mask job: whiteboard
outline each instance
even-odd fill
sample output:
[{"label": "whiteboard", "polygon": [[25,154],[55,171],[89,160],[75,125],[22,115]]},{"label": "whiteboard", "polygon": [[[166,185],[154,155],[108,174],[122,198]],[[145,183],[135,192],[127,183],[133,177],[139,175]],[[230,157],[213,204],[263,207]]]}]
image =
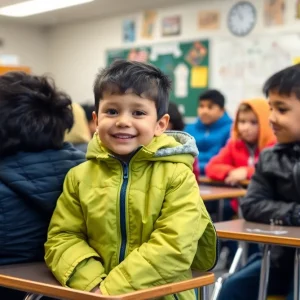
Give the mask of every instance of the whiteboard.
[{"label": "whiteboard", "polygon": [[238,106],[241,101],[248,98],[263,97],[262,88],[265,81],[274,73],[292,64],[295,58],[300,57],[300,36],[296,34],[291,34],[279,36],[264,36],[253,38],[232,39],[228,38],[216,39],[212,41],[210,66],[211,74],[211,82],[210,87],[219,89],[226,97],[226,108],[230,115],[234,118]]}]

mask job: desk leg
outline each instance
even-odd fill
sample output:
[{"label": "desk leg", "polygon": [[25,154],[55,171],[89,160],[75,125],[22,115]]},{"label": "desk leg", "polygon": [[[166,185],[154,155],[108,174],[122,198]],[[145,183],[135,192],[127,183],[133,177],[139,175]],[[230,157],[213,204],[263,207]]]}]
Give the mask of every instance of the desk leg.
[{"label": "desk leg", "polygon": [[220,199],[218,202],[218,222],[221,222],[223,219],[224,203],[224,199]]},{"label": "desk leg", "polygon": [[238,248],[236,252],[233,260],[228,273],[231,274],[235,273],[237,269],[243,255],[243,253],[245,249],[245,244],[242,243],[244,242],[239,242]]},{"label": "desk leg", "polygon": [[267,291],[269,278],[270,260],[270,245],[265,244],[264,246],[262,263],[261,267],[260,276],[259,291],[259,295],[258,300],[265,300],[267,296]]},{"label": "desk leg", "polygon": [[299,275],[300,269],[300,248],[296,248],[295,254],[294,271],[294,300],[300,300],[300,291],[299,287],[300,273]]},{"label": "desk leg", "polygon": [[241,199],[243,198],[239,197],[238,200],[238,217],[239,219],[243,219],[243,215],[240,203],[241,203]]},{"label": "desk leg", "polygon": [[231,275],[236,272],[237,269],[241,260],[244,249],[244,245],[239,243],[239,246],[236,252],[232,263],[228,272],[219,277],[215,283],[214,286],[213,292],[211,297],[210,300],[217,300],[219,293],[222,287],[224,281]]},{"label": "desk leg", "polygon": [[200,300],[209,300],[209,286],[203,286],[198,289],[198,293],[200,296],[200,298],[199,296]]},{"label": "desk leg", "polygon": [[40,300],[43,296],[44,295],[31,294],[27,294],[24,299],[25,300]]}]

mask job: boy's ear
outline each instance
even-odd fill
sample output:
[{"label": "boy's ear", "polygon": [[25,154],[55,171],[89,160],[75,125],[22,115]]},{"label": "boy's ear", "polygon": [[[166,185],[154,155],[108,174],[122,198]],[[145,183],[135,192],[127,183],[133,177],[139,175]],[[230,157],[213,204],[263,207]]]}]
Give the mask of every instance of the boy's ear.
[{"label": "boy's ear", "polygon": [[98,120],[97,115],[95,111],[94,110],[92,114],[93,120],[94,121],[96,128],[98,125]]},{"label": "boy's ear", "polygon": [[168,114],[163,115],[157,122],[156,127],[154,134],[154,136],[159,136],[164,133],[164,132],[167,128],[169,123],[170,117]]}]

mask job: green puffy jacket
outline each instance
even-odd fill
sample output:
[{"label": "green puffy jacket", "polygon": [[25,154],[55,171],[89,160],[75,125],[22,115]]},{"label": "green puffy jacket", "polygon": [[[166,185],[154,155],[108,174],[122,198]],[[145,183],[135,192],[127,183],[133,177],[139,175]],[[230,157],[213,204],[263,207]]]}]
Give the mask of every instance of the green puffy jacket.
[{"label": "green puffy jacket", "polygon": [[[62,194],[58,200],[49,228],[48,239],[45,245],[45,262],[62,285],[82,290],[89,291],[99,284],[103,294],[116,295],[191,278],[191,268],[206,271],[215,266],[217,253],[216,233],[199,193],[199,188],[192,171],[193,157],[198,154],[193,138],[187,134],[177,132],[169,133],[156,138],[146,147],[141,147],[127,164],[108,153],[96,134],[89,145],[87,155],[88,161],[70,170],[66,177]],[[195,299],[194,290],[167,296],[163,299]]]}]

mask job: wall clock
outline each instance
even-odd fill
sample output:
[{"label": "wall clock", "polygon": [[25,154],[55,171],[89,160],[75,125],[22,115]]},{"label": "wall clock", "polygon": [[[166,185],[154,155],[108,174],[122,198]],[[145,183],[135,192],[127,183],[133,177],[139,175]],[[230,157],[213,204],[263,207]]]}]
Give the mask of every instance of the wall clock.
[{"label": "wall clock", "polygon": [[253,4],[247,1],[240,1],[233,6],[229,12],[227,21],[228,27],[231,32],[232,33],[237,36],[245,36],[251,32],[255,25],[257,19],[256,10]]}]

